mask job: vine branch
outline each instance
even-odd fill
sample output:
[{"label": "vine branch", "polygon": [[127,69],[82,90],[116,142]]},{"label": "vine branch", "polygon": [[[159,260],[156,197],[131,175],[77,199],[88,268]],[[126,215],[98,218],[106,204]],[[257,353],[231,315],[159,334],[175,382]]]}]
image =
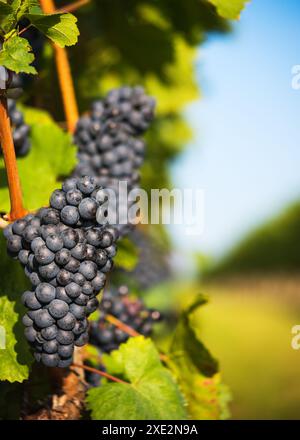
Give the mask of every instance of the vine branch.
[{"label": "vine branch", "polygon": [[[141,336],[141,333],[138,332],[115,317],[112,315],[108,314],[104,317],[106,321],[112,324],[121,330],[125,333],[132,337]],[[162,353],[159,353],[160,360],[164,362],[167,362],[169,358],[166,354]]]},{"label": "vine branch", "polygon": [[56,10],[56,12],[60,12],[71,13],[76,11],[83,6],[84,6],[90,3],[91,0],[79,0],[60,8]]},{"label": "vine branch", "polygon": [[80,368],[93,373],[97,374],[110,380],[115,382],[124,384],[128,385],[129,383],[118,378],[107,373],[89,366],[85,365],[81,365],[74,363],[72,365],[77,368]]},{"label": "vine branch", "polygon": [[[70,133],[73,133],[77,122],[79,118],[78,108],[75,93],[74,85],[71,73],[70,65],[66,50],[65,48],[61,48],[55,44],[53,44],[55,55],[56,65],[60,87],[61,92],[63,101],[64,109],[66,117],[67,124],[67,128]],[[42,9],[44,13],[51,14],[56,12],[55,4],[53,0],[40,0],[40,4]]]},{"label": "vine branch", "polygon": [[131,327],[122,322],[112,315],[108,314],[105,317],[106,321],[112,324],[121,330],[128,335],[133,337],[140,336],[140,333],[139,333]]},{"label": "vine branch", "polygon": [[8,220],[13,221],[23,217],[27,213],[23,206],[22,193],[18,171],[15,151],[14,147],[10,121],[7,106],[7,98],[3,94],[0,98],[0,134],[1,144],[5,165],[7,177],[9,192],[11,208],[10,214],[8,216]]}]

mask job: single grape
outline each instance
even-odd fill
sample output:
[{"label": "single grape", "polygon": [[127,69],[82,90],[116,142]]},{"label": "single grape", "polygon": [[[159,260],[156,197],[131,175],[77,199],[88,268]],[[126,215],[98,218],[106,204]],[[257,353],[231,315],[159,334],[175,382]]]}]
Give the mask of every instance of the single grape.
[{"label": "single grape", "polygon": [[69,312],[62,318],[60,318],[57,322],[58,327],[63,330],[72,330],[74,327],[76,323],[76,320],[73,314]]},{"label": "single grape", "polygon": [[61,358],[67,359],[72,357],[74,351],[74,347],[73,344],[69,344],[71,345],[60,345],[58,349],[58,353]]},{"label": "single grape", "polygon": [[73,206],[68,205],[64,207],[61,212],[61,218],[63,222],[64,223],[71,226],[76,224],[78,222],[79,218],[79,214],[78,209],[74,206]]},{"label": "single grape", "polygon": [[68,313],[69,309],[69,308],[68,304],[63,301],[58,299],[53,299],[55,300],[52,300],[49,306],[49,311],[53,318],[58,319],[62,318]]},{"label": "single grape", "polygon": [[55,234],[49,234],[46,239],[46,244],[48,248],[49,249],[54,252],[56,252],[62,249],[64,244],[62,238]]},{"label": "single grape", "polygon": [[55,287],[47,283],[40,283],[36,289],[36,296],[39,301],[46,304],[49,303],[54,300],[56,295],[56,291]]},{"label": "single grape", "polygon": [[55,190],[52,194],[50,198],[50,206],[53,208],[60,210],[66,205],[66,197],[65,193],[61,190]]},{"label": "single grape", "polygon": [[40,328],[42,329],[43,328],[50,327],[53,323],[54,325],[54,320],[46,309],[40,309],[42,310],[38,310],[36,315],[34,318],[35,325]]},{"label": "single grape", "polygon": [[69,345],[73,343],[74,341],[74,335],[72,331],[68,331],[59,329],[56,337],[58,342],[63,345]]},{"label": "single grape", "polygon": [[74,299],[78,297],[81,293],[81,287],[77,284],[74,282],[70,282],[72,283],[67,284],[65,288],[66,293],[70,298]]}]

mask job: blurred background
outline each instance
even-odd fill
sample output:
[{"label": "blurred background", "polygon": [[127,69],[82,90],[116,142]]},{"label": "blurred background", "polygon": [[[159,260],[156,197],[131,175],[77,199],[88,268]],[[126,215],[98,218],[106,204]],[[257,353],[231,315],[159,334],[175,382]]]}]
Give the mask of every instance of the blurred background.
[{"label": "blurred background", "polygon": [[[171,320],[201,292],[209,296],[209,304],[193,314],[193,325],[202,340],[220,362],[223,382],[230,387],[232,397],[231,410],[233,418],[260,419],[299,418],[300,396],[300,352],[291,349],[291,328],[300,322],[300,172],[300,133],[298,127],[300,92],[292,88],[292,67],[300,63],[300,5],[298,1],[251,0],[236,23],[220,17],[211,3],[204,0],[127,0],[97,0],[77,11],[81,34],[80,43],[69,51],[81,113],[87,111],[92,100],[102,96],[110,89],[125,84],[142,84],[157,101],[157,119],[148,136],[148,151],[142,177],[142,186],[148,190],[152,188],[199,188],[205,191],[205,229],[200,237],[188,237],[182,227],[150,226],[136,229],[131,238],[134,248],[126,242],[123,248],[126,258],[138,254],[138,264],[115,272],[114,277],[132,284],[151,306],[164,310]],[[28,86],[24,100],[26,104],[46,109],[60,122],[64,119],[51,46],[45,45],[39,63],[40,77]],[[163,348],[172,332],[169,327],[156,332],[157,343]],[[70,2],[56,1],[58,8]]]}]

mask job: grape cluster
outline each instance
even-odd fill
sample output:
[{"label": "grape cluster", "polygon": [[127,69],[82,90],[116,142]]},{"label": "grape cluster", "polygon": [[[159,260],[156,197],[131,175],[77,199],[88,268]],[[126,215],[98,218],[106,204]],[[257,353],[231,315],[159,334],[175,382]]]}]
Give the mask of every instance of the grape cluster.
[{"label": "grape cluster", "polygon": [[[103,101],[95,101],[92,105],[90,114],[81,118],[77,125],[74,140],[78,148],[78,165],[74,172],[75,176],[89,175],[98,177],[100,185],[114,190],[121,210],[127,208],[127,200],[120,200],[119,196],[118,185],[120,181],[127,182],[128,192],[139,186],[139,169],[143,162],[145,150],[145,143],[140,137],[148,128],[153,119],[155,105],[155,101],[146,95],[142,87],[124,87],[119,89],[112,90]],[[121,235],[125,235],[129,229],[124,225],[119,225],[118,229]]]},{"label": "grape cluster", "polygon": [[106,316],[111,315],[137,332],[145,336],[150,336],[153,328],[153,324],[161,320],[161,313],[155,310],[147,309],[141,299],[131,298],[127,286],[122,286],[117,290],[112,289],[104,291],[103,297],[100,306],[100,317],[98,321],[94,321],[90,323],[90,343],[96,346],[102,352],[110,352],[118,348],[120,344],[126,342],[130,336],[124,331],[107,321]]},{"label": "grape cluster", "polygon": [[50,367],[66,367],[71,364],[74,346],[83,346],[88,340],[88,316],[98,308],[96,296],[104,286],[107,272],[112,268],[112,259],[116,253],[116,242],[118,235],[115,229],[109,226],[100,226],[96,220],[97,209],[101,206],[97,194],[102,191],[93,177],[84,177],[80,179],[72,178],[64,182],[61,190],[55,190],[50,197],[50,207],[40,209],[36,215],[30,214],[8,226],[5,230],[8,253],[21,262],[33,288],[22,295],[23,304],[29,309],[23,318],[26,339],[32,344],[36,360]]}]

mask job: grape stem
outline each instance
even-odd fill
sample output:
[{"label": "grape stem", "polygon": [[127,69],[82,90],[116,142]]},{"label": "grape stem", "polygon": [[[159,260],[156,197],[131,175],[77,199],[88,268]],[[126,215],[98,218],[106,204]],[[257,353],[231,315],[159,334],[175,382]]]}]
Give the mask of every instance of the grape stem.
[{"label": "grape stem", "polygon": [[14,221],[26,215],[26,211],[23,206],[22,194],[20,181],[18,171],[15,151],[14,147],[10,121],[7,106],[7,98],[4,96],[0,96],[0,134],[1,144],[5,165],[7,177],[10,199],[11,209],[10,214],[6,217],[10,221]]},{"label": "grape stem", "polygon": [[108,314],[105,317],[105,318],[108,322],[112,324],[121,330],[125,333],[132,337],[140,336],[140,333],[139,333],[131,327],[122,322],[112,315]]},{"label": "grape stem", "polygon": [[[76,124],[79,118],[78,108],[75,93],[74,85],[71,73],[70,64],[68,58],[66,49],[53,44],[53,46],[55,53],[56,66],[58,74],[59,83],[62,96],[67,125],[68,132],[73,133],[75,129]],[[40,0],[40,4],[43,12],[47,14],[51,14],[56,12],[55,4],[53,0]]]},{"label": "grape stem", "polygon": [[83,6],[90,3],[91,0],[79,0],[60,8],[56,10],[56,12],[60,12],[71,13],[76,11]]},{"label": "grape stem", "polygon": [[18,34],[20,36],[24,33],[29,29],[32,27],[32,23],[30,23],[27,27],[23,28]]},{"label": "grape stem", "polygon": [[[141,336],[141,333],[138,332],[115,317],[113,315],[107,314],[105,317],[106,321],[112,324],[130,336],[133,337]],[[167,355],[163,353],[159,353],[160,360],[164,362],[168,361],[168,357]]]},{"label": "grape stem", "polygon": [[72,366],[78,368],[80,368],[93,373],[97,374],[110,380],[115,382],[124,384],[128,385],[129,383],[118,378],[100,370],[85,365],[81,365],[74,363],[73,362]]}]

